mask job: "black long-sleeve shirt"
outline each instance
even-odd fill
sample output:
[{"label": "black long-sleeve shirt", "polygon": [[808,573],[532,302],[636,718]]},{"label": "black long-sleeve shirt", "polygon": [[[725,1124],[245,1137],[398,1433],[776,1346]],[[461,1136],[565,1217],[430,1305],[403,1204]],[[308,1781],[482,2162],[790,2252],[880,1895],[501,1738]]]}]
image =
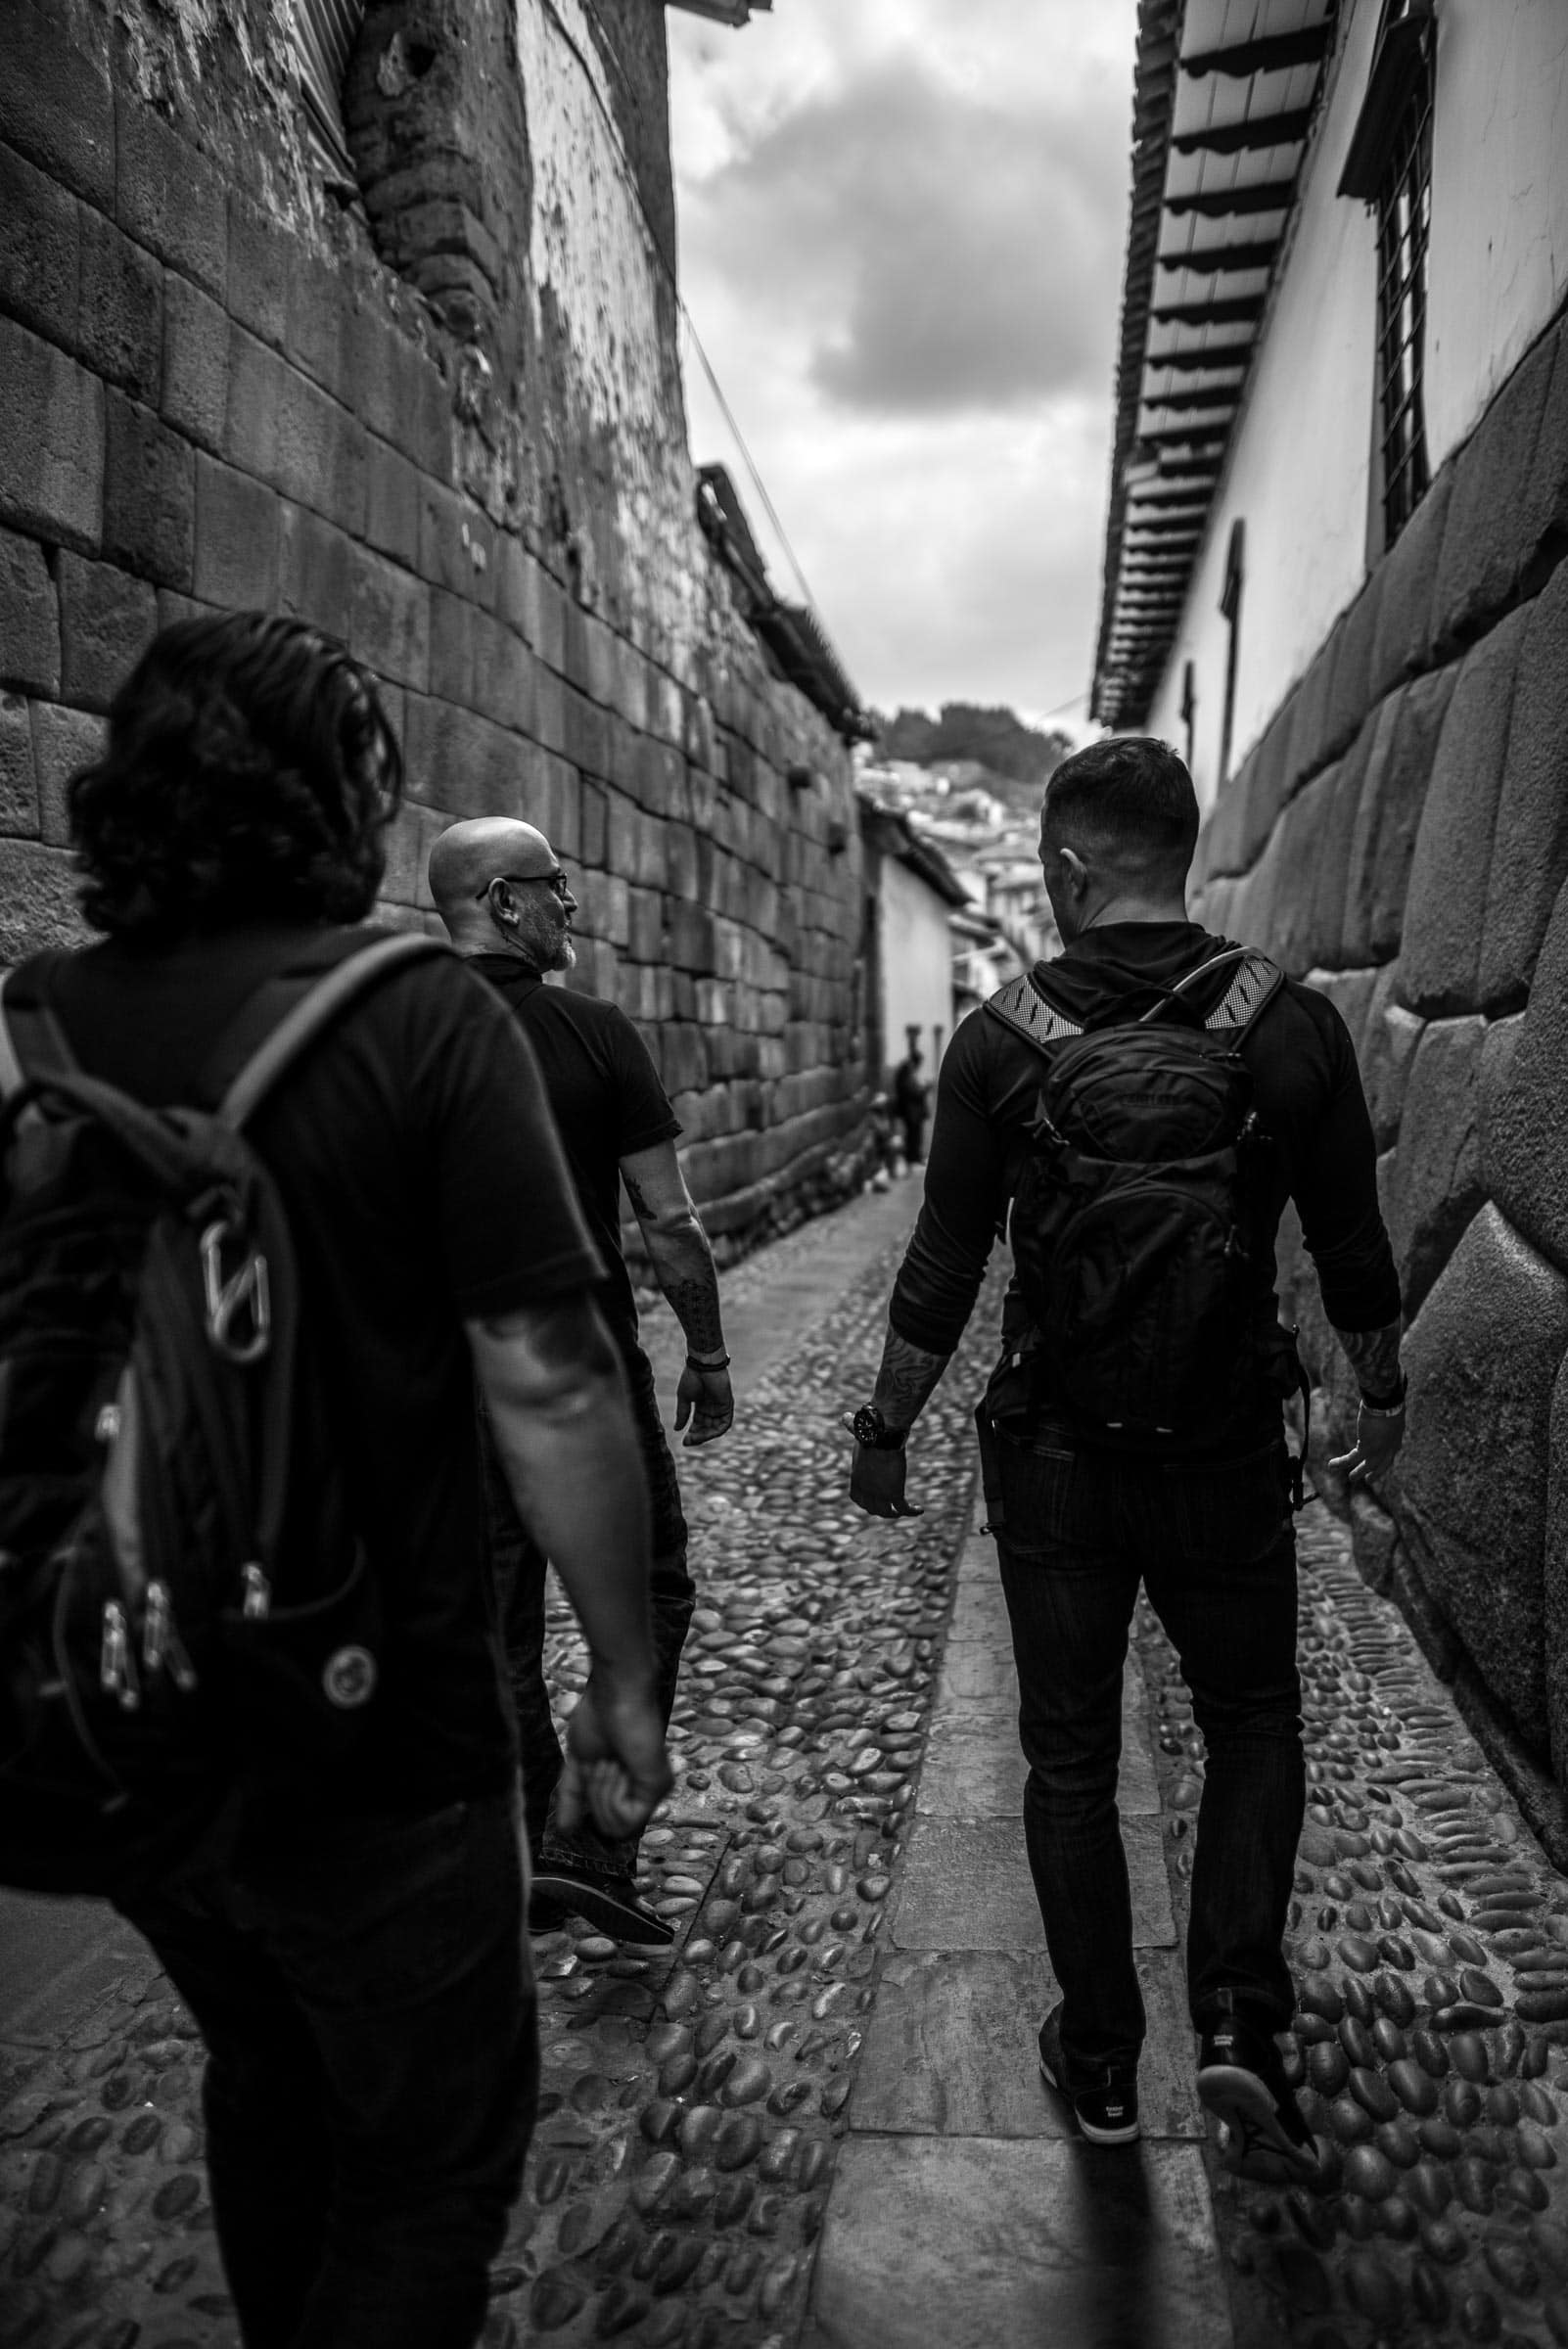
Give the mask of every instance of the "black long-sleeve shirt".
[{"label": "black long-sleeve shirt", "polygon": [[[1250,1029],[1242,1047],[1260,1119],[1275,1145],[1272,1230],[1289,1197],[1295,1201],[1330,1322],[1349,1331],[1386,1326],[1401,1312],[1398,1275],[1377,1197],[1375,1144],[1351,1036],[1336,1007],[1317,990],[1289,980]],[[889,1316],[897,1335],[932,1354],[949,1355],[961,1337],[1021,1171],[1046,1062],[1022,1036],[980,1011],[958,1026],[941,1065],[922,1209],[894,1288]],[[1121,999],[1133,1017],[1155,999],[1150,987],[1170,987],[1229,943],[1186,922],[1127,922],[1091,929],[1049,965],[1049,999],[1075,1018],[1092,1023]],[[1003,1338],[1012,1345],[1028,1322],[1015,1282],[1003,1307]],[[1229,965],[1209,993],[1200,984],[1187,991],[1196,1010],[1212,1011],[1234,970]]]}]

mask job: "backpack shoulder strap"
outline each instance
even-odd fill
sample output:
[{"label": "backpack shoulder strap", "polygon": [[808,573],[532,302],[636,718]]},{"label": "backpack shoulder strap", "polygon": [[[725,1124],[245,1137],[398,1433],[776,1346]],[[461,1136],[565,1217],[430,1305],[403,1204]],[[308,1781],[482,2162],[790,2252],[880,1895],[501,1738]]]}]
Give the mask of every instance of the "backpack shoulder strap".
[{"label": "backpack shoulder strap", "polygon": [[[6,1097],[36,1077],[78,1074],[79,1065],[58,1017],[47,1001],[42,979],[51,956],[38,956],[30,963],[0,973],[0,1100]],[[36,982],[36,1000],[28,1005],[5,1000],[6,990],[21,969],[26,969]]]},{"label": "backpack shoulder strap", "polygon": [[984,1002],[983,1010],[1041,1052],[1048,1052],[1053,1045],[1084,1035],[1084,1028],[1048,1002],[1026,971],[1005,984]]},{"label": "backpack shoulder strap", "polygon": [[1282,969],[1259,949],[1239,947],[1212,959],[1188,977],[1195,978],[1225,960],[1234,960],[1234,972],[1222,997],[1203,1022],[1208,1031],[1234,1030],[1243,1036],[1283,987],[1285,975]]},{"label": "backpack shoulder strap", "polygon": [[[345,957],[319,977],[306,981],[281,979],[265,982],[244,1007],[214,1057],[212,1090],[221,1092],[217,1114],[230,1128],[241,1128],[284,1074],[321,1033],[391,969],[418,960],[452,956],[449,946],[424,934],[396,933],[377,938]],[[232,1068],[236,1056],[241,1064],[226,1079],[219,1074],[226,1058]]]}]

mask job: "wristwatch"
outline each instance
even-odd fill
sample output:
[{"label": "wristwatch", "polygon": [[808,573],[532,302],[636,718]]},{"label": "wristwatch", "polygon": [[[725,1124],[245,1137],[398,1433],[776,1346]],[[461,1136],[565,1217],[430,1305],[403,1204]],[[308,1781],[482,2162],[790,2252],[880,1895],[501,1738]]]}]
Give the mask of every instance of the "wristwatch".
[{"label": "wristwatch", "polygon": [[901,1451],[906,1444],[908,1432],[907,1428],[896,1429],[888,1426],[879,1407],[874,1404],[867,1404],[855,1410],[852,1425],[856,1442],[865,1448],[881,1451]]}]

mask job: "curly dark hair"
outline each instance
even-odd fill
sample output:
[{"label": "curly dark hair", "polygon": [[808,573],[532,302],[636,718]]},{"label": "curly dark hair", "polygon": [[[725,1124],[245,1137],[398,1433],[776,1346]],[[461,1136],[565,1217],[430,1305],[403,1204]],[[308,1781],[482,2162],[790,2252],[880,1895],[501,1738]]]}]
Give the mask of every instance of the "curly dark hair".
[{"label": "curly dark hair", "polygon": [[69,827],[84,872],[82,910],[95,929],[150,941],[269,917],[355,921],[370,910],[385,868],[384,833],[401,798],[402,760],[372,681],[334,639],[299,622],[247,612],[178,622],[161,631],[114,697],[105,756],[73,776],[69,787]]}]

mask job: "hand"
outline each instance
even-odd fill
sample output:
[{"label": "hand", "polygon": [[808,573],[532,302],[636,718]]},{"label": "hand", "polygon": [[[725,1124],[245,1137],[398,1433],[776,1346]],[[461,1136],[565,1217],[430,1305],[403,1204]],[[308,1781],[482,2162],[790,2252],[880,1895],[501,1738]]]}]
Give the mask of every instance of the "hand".
[{"label": "hand", "polygon": [[1330,1459],[1330,1468],[1346,1470],[1350,1484],[1381,1485],[1391,1471],[1404,1439],[1407,1418],[1402,1410],[1398,1415],[1371,1412],[1362,1405],[1358,1410],[1356,1443],[1350,1452]]},{"label": "hand", "polygon": [[733,1424],[734,1401],[728,1369],[701,1369],[688,1361],[678,1382],[674,1425],[677,1434],[691,1421],[690,1431],[684,1438],[683,1449],[696,1448],[725,1434]]},{"label": "hand", "polygon": [[[906,1450],[884,1450],[857,1445],[851,1475],[850,1497],[866,1514],[885,1519],[903,1519],[923,1514],[923,1506],[905,1500]],[[853,1422],[847,1418],[841,1423],[853,1433]]]},{"label": "hand", "polygon": [[572,1832],[588,1815],[599,1833],[613,1841],[638,1833],[673,1782],[652,1681],[621,1684],[596,1665],[567,1724],[563,1773],[557,1801],[557,1817],[563,1831]]}]

